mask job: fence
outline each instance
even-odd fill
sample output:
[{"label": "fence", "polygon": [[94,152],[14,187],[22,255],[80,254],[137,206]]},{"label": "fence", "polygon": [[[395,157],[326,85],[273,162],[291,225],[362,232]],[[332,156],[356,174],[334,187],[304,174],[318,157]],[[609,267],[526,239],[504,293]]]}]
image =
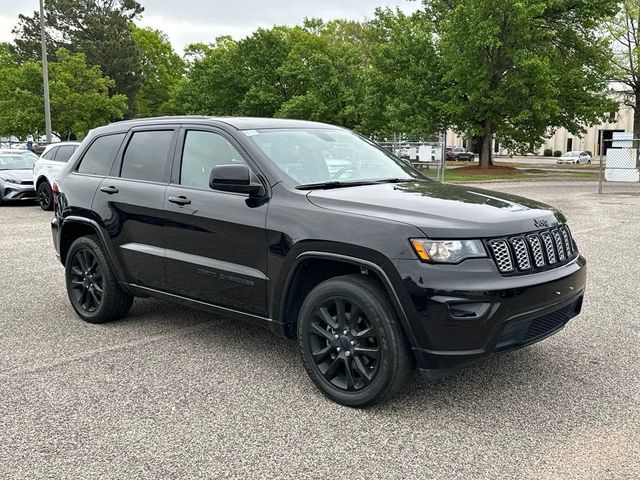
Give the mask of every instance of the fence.
[{"label": "fence", "polygon": [[443,136],[429,139],[413,139],[409,140],[398,138],[391,141],[377,141],[378,144],[398,157],[408,161],[425,175],[435,180],[443,181],[446,163],[444,137]]},{"label": "fence", "polygon": [[631,138],[619,139],[605,139],[600,142],[603,146],[600,158],[599,185],[598,193],[605,194],[613,194],[617,193],[626,194],[640,194],[640,161],[639,157],[640,145],[640,140]]}]

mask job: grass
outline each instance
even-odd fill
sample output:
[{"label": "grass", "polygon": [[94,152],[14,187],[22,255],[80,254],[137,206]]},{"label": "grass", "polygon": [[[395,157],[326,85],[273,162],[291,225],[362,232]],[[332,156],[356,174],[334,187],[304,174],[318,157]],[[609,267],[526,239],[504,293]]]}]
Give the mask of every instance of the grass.
[{"label": "grass", "polygon": [[588,170],[564,171],[553,171],[553,169],[543,169],[535,168],[521,169],[505,166],[495,166],[489,169],[480,169],[477,165],[465,167],[449,169],[445,170],[444,181],[454,183],[477,182],[500,181],[552,180],[596,180],[598,177],[598,171]]}]

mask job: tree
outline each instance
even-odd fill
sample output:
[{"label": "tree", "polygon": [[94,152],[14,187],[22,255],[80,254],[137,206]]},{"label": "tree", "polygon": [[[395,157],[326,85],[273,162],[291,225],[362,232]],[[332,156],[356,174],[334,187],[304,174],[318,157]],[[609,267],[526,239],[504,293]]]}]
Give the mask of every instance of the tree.
[{"label": "tree", "polygon": [[513,152],[529,151],[555,128],[564,127],[574,134],[580,134],[586,125],[599,121],[612,107],[612,101],[605,94],[609,73],[608,51],[605,42],[596,35],[599,21],[616,11],[616,0],[452,0],[424,0],[427,12],[433,19],[444,67],[443,88],[446,110],[454,127],[465,135],[482,137],[480,164],[485,168],[492,164],[491,144],[494,137]]},{"label": "tree", "polygon": [[162,32],[148,28],[139,28],[132,24],[131,28],[133,38],[140,52],[141,70],[140,87],[136,97],[136,110],[138,116],[146,117],[166,114],[174,108],[169,103],[170,94],[180,80],[184,72],[184,64],[180,56],[175,53],[167,37]]},{"label": "tree", "polygon": [[245,74],[240,56],[238,52],[238,43],[229,37],[220,37],[212,44],[193,44],[188,46],[186,50],[187,68],[187,75],[177,83],[171,94],[171,102],[174,113],[181,113],[211,115],[238,115],[240,111],[240,105],[247,91]]},{"label": "tree", "polygon": [[[98,66],[88,66],[84,54],[78,53],[72,54],[62,48],[56,51],[56,60],[49,63],[51,111],[53,131],[61,138],[69,138],[71,134],[84,137],[88,130],[113,120],[122,118],[127,106],[126,97],[120,94],[109,96],[109,90],[113,83],[110,79],[102,75]],[[29,60],[20,64],[16,63],[10,64],[0,63],[0,133],[22,137],[32,134],[40,134],[44,131],[43,98],[41,61]]]},{"label": "tree", "polygon": [[633,130],[635,139],[640,139],[640,0],[623,0],[621,4],[618,14],[607,22],[607,30],[610,36],[611,46],[614,53],[613,57],[614,71],[612,79],[623,87],[619,93],[623,98],[623,103],[634,110],[634,119]]},{"label": "tree", "polygon": [[364,116],[362,128],[365,132],[380,135],[401,133],[417,136],[429,136],[444,129],[446,125],[442,103],[442,68],[435,41],[433,23],[423,10],[410,15],[388,9],[379,9],[368,27],[367,34],[369,38],[371,65],[366,74],[366,94],[364,104]]},{"label": "tree", "polygon": [[[99,65],[103,74],[114,80],[109,92],[125,94],[128,98],[129,108],[127,115],[131,116],[135,113],[137,92],[140,84],[141,67],[140,62],[140,52],[133,39],[129,24],[143,12],[143,7],[135,0],[48,0],[46,14],[46,32],[51,60],[55,60],[58,48],[62,47],[71,52],[83,52],[90,65]],[[20,15],[18,24],[13,31],[15,35],[15,50],[22,60],[36,59],[40,57],[40,44],[39,13],[35,12],[30,16]]]}]

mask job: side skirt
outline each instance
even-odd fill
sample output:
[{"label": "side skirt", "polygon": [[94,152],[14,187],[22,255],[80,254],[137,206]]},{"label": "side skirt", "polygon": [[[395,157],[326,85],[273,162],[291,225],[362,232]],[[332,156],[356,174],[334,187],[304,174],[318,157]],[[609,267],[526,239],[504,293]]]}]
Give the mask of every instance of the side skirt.
[{"label": "side skirt", "polygon": [[248,313],[217,305],[146,287],[140,285],[129,283],[122,283],[122,286],[134,295],[141,297],[152,297],[183,305],[189,307],[214,313],[221,314],[227,317],[236,319],[262,327],[267,329],[278,336],[286,338],[285,325],[270,318]]}]

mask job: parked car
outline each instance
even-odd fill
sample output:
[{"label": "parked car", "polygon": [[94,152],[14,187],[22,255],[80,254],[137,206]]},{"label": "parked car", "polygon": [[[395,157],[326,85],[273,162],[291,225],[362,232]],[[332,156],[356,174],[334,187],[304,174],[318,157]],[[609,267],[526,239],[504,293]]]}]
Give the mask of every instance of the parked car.
[{"label": "parked car", "polygon": [[431,181],[413,167],[349,130],[320,123],[279,119],[168,117],[115,123],[92,130],[54,183],[55,215],[51,225],[55,247],[64,267],[70,304],[84,321],[97,324],[126,316],[136,296],[160,298],[258,324],[283,337],[295,339],[306,370],[318,389],[335,402],[354,407],[370,406],[393,394],[409,377],[416,366],[434,379],[481,358],[530,345],[555,333],[581,311],[587,268],[561,212],[547,205],[517,196]]},{"label": "parked car", "polygon": [[46,211],[53,209],[53,199],[51,186],[63,169],[67,162],[80,144],[80,142],[58,142],[60,143],[51,144],[46,147],[41,156],[35,164],[33,171],[33,180],[38,196],[38,200],[41,208]]},{"label": "parked car", "polygon": [[9,201],[24,201],[35,200],[36,196],[33,185],[32,175],[31,174],[35,159],[35,156],[18,153],[4,153],[0,152],[0,204]]},{"label": "parked car", "polygon": [[592,157],[586,152],[582,151],[569,151],[558,158],[557,163],[560,164],[591,164]]},{"label": "parked car", "polygon": [[446,147],[446,156],[447,160],[452,161],[450,160],[457,161],[463,160],[467,161],[472,162],[475,160],[475,154],[463,147]]}]

